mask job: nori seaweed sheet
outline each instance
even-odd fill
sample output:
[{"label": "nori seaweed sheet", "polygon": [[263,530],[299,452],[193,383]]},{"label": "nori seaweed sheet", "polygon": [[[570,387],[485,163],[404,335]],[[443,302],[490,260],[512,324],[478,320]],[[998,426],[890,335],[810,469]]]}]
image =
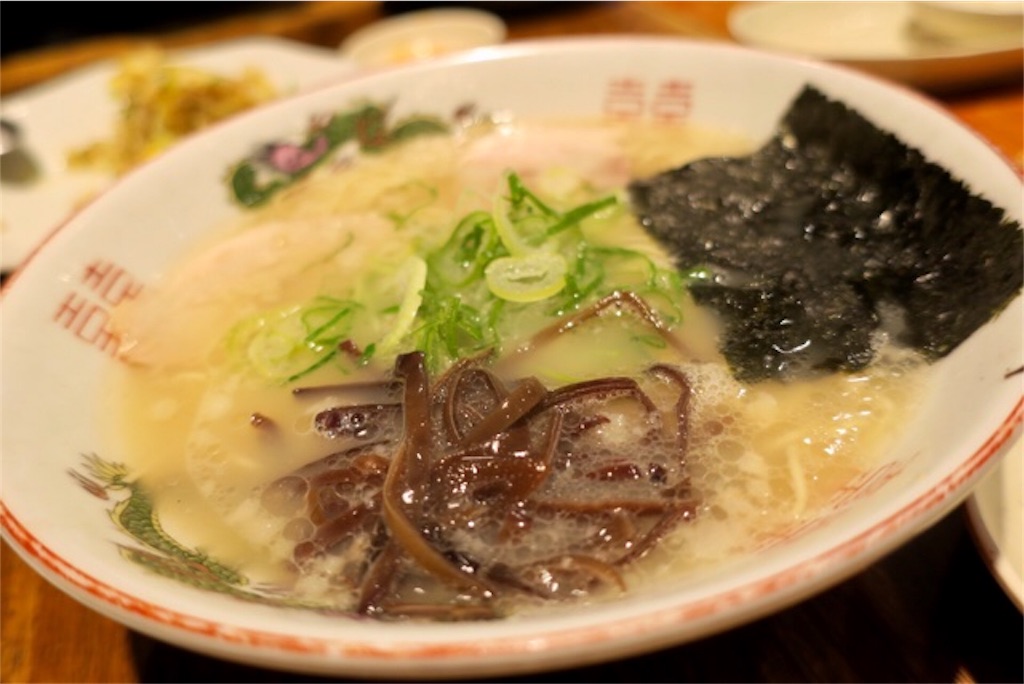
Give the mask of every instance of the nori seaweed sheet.
[{"label": "nori seaweed sheet", "polygon": [[714,277],[694,282],[690,290],[698,304],[715,308],[725,325],[721,349],[737,378],[749,381],[861,369],[872,361],[874,331],[882,325],[896,330],[895,341],[916,348],[931,362],[948,354],[1009,303],[1022,286],[1024,251],[1021,226],[988,201],[972,193],[949,173],[845,105],[808,86],[796,97],[771,139],[753,155],[737,158],[706,158],[629,185],[632,207],[643,226],[672,253],[680,270],[706,268]]}]

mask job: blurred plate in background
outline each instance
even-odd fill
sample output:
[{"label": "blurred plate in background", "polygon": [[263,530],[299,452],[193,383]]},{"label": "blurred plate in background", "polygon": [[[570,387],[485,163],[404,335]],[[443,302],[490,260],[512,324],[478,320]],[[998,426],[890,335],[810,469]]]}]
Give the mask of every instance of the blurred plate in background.
[{"label": "blurred plate in background", "polygon": [[501,43],[506,37],[506,26],[499,16],[486,11],[469,8],[447,8],[443,7],[399,14],[373,23],[350,35],[339,47],[343,57],[364,68],[382,68],[437,57],[459,51]]},{"label": "blurred plate in background", "polygon": [[[90,66],[3,98],[2,115],[19,125],[23,139],[41,169],[40,178],[29,184],[2,184],[0,213],[0,266],[5,272],[16,268],[39,242],[76,209],[107,187],[114,180],[111,174],[88,170],[70,170],[65,159],[69,151],[113,134],[118,116],[117,103],[110,92],[110,80],[118,70],[117,62],[112,60]],[[278,38],[260,37],[168,53],[168,60],[175,65],[193,66],[214,73],[235,77],[248,67],[259,68],[282,95],[298,92],[352,73],[357,69],[332,51]]]},{"label": "blurred plate in background", "polygon": [[968,501],[967,509],[977,544],[996,579],[1019,609],[1024,611],[1024,521],[1024,505],[1021,500],[1024,487],[1024,440],[1018,439],[1012,449],[995,470],[984,478]]},{"label": "blurred plate in background", "polygon": [[[916,87],[934,91],[945,91],[979,86],[1013,78],[1024,70],[1024,32],[1012,28],[1022,22],[1021,3],[1003,3],[999,5],[1019,11],[999,17],[1000,28],[983,31],[974,13],[953,13],[946,3],[914,2],[756,2],[739,5],[729,16],[729,31],[739,42],[764,49],[808,56],[843,64]],[[969,3],[978,9],[994,3]],[[992,20],[989,13],[982,18]]]}]

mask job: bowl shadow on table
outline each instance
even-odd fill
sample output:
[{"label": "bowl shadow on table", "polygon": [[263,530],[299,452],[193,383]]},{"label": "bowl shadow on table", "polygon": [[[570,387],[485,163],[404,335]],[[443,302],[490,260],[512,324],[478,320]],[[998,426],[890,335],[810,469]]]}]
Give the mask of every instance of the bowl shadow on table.
[{"label": "bowl shadow on table", "polygon": [[[572,669],[489,680],[511,682],[683,682],[826,681],[895,682],[964,681],[964,677],[981,682],[1024,681],[1024,663],[1011,664],[1024,638],[1024,623],[1019,612],[997,585],[974,546],[962,507],[900,549],[851,578],[818,595],[786,610],[712,637],[636,657]],[[130,647],[140,682],[339,682],[356,680],[317,677],[251,667],[190,652],[132,631]]]}]

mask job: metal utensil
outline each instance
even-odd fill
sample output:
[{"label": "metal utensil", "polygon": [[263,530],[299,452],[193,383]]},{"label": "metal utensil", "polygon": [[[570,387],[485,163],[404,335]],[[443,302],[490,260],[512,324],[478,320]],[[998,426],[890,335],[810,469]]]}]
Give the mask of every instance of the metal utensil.
[{"label": "metal utensil", "polygon": [[17,124],[7,119],[0,118],[0,182],[14,184],[22,184],[31,182],[39,176],[39,166],[23,143],[20,129]]}]

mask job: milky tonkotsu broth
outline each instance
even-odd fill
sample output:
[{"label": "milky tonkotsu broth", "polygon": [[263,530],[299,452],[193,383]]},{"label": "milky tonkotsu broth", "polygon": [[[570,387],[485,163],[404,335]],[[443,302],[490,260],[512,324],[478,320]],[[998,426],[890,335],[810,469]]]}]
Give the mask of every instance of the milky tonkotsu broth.
[{"label": "milky tonkotsu broth", "polygon": [[[258,496],[262,486],[337,449],[310,428],[316,411],[355,399],[338,393],[299,399],[290,391],[294,385],[321,385],[387,376],[397,349],[360,370],[342,372],[329,364],[290,386],[270,380],[239,360],[248,352],[232,344],[241,323],[266,310],[284,311],[321,295],[358,299],[368,291],[399,304],[401,284],[388,281],[412,251],[442,244],[458,219],[473,209],[489,209],[503,171],[511,165],[540,195],[581,199],[621,190],[627,181],[704,156],[741,154],[751,148],[750,142],[728,134],[674,127],[568,122],[517,122],[509,128],[421,138],[350,164],[322,168],[205,244],[118,315],[125,332],[125,363],[118,364],[113,393],[120,451],[152,495],[166,532],[257,580],[289,585],[303,596],[348,609],[355,598],[331,588],[332,561],[326,558],[296,577],[289,562],[294,545],[307,533],[300,522],[266,515]],[[516,378],[534,374],[550,388],[578,378],[636,374],[656,360],[680,366],[694,388],[687,467],[699,505],[694,521],[680,525],[647,557],[623,571],[630,587],[643,586],[641,579],[697,573],[749,549],[783,527],[808,519],[844,485],[876,463],[902,425],[911,417],[927,375],[924,367],[906,352],[883,347],[877,361],[864,371],[790,383],[771,381],[746,386],[733,379],[717,352],[711,316],[684,300],[683,322],[675,328],[688,353],[666,348],[627,351],[636,326],[618,319],[586,325],[544,350],[501,366]],[[642,249],[663,266],[670,262],[625,210],[592,229],[592,240]],[[363,317],[364,326],[351,336],[362,347],[387,336],[395,308],[383,315]],[[535,330],[506,330],[506,352]],[[252,425],[254,413],[272,419],[273,434]]]}]

